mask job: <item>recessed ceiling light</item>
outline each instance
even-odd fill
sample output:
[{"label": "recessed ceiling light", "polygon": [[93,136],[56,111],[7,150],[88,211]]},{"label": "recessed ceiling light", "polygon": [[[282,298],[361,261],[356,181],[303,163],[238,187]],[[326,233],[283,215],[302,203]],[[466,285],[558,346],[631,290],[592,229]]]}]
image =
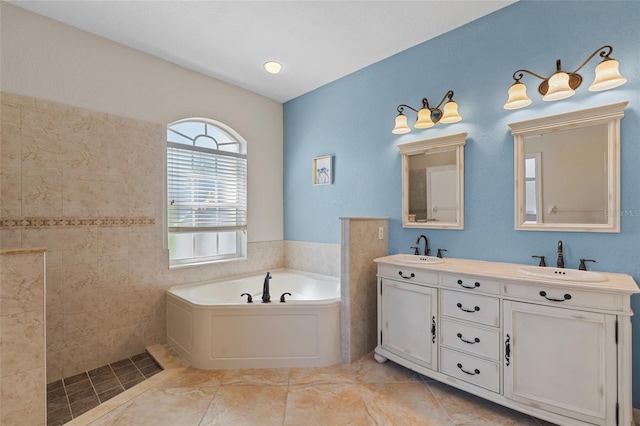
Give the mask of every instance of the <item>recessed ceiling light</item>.
[{"label": "recessed ceiling light", "polygon": [[269,61],[263,64],[266,71],[272,74],[277,74],[281,71],[282,67],[283,66],[279,63],[275,61]]}]

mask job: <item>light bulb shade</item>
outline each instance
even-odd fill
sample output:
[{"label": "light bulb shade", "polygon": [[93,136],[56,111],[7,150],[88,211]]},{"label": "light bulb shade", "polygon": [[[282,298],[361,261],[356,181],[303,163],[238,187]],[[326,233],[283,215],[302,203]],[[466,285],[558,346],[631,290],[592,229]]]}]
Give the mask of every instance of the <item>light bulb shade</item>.
[{"label": "light bulb shade", "polygon": [[627,82],[627,79],[619,73],[619,62],[613,59],[605,59],[595,68],[595,77],[594,81],[588,89],[590,91],[601,91],[617,87]]},{"label": "light bulb shade", "polygon": [[548,83],[548,89],[547,93],[543,97],[543,101],[553,101],[567,98],[573,95],[576,92],[569,86],[569,76],[566,72],[559,71],[554,74],[549,78]]},{"label": "light bulb shade", "polygon": [[527,96],[525,84],[518,81],[511,86],[508,91],[508,99],[503,108],[508,110],[512,110],[522,108],[527,106],[531,104],[532,100]]},{"label": "light bulb shade", "polygon": [[407,118],[404,114],[400,113],[396,116],[395,121],[395,126],[393,130],[392,131],[393,134],[405,134],[410,132],[411,130],[407,123]]},{"label": "light bulb shade", "polygon": [[418,129],[424,129],[432,127],[435,125],[431,117],[431,110],[427,108],[423,108],[418,111],[417,120],[414,127]]},{"label": "light bulb shade", "polygon": [[462,118],[458,112],[458,106],[455,101],[451,100],[445,104],[443,114],[440,120],[441,123],[449,124],[458,122],[462,120]]}]

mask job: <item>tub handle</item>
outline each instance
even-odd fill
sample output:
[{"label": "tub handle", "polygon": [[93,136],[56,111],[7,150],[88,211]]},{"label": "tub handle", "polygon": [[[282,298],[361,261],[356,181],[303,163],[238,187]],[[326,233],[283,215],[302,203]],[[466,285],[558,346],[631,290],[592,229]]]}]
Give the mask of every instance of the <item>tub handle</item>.
[{"label": "tub handle", "polygon": [[253,303],[252,296],[252,295],[248,293],[245,293],[241,294],[241,297],[246,295],[247,297],[247,303]]},{"label": "tub handle", "polygon": [[281,295],[280,300],[281,303],[285,303],[285,295],[287,295],[291,296],[291,293],[287,292],[286,292]]}]

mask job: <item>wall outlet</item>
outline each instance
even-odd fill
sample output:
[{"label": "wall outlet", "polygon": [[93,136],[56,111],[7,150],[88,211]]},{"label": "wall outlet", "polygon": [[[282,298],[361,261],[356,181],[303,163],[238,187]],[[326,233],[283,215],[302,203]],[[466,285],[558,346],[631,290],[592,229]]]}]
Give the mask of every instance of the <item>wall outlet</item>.
[{"label": "wall outlet", "polygon": [[382,240],[383,238],[384,240],[384,229],[381,225],[381,227],[379,227],[378,235],[378,239]]}]

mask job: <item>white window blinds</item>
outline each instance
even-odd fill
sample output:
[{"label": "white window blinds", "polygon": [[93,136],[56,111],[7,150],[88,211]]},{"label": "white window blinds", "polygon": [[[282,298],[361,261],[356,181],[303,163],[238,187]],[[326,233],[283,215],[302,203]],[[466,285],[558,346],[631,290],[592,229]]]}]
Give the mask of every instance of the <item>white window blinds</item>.
[{"label": "white window blinds", "polygon": [[245,230],[247,223],[246,179],[247,173],[247,162],[246,155],[204,147],[168,142],[167,149],[167,164],[168,178],[167,185],[168,203],[168,225],[170,233],[185,232]]}]

